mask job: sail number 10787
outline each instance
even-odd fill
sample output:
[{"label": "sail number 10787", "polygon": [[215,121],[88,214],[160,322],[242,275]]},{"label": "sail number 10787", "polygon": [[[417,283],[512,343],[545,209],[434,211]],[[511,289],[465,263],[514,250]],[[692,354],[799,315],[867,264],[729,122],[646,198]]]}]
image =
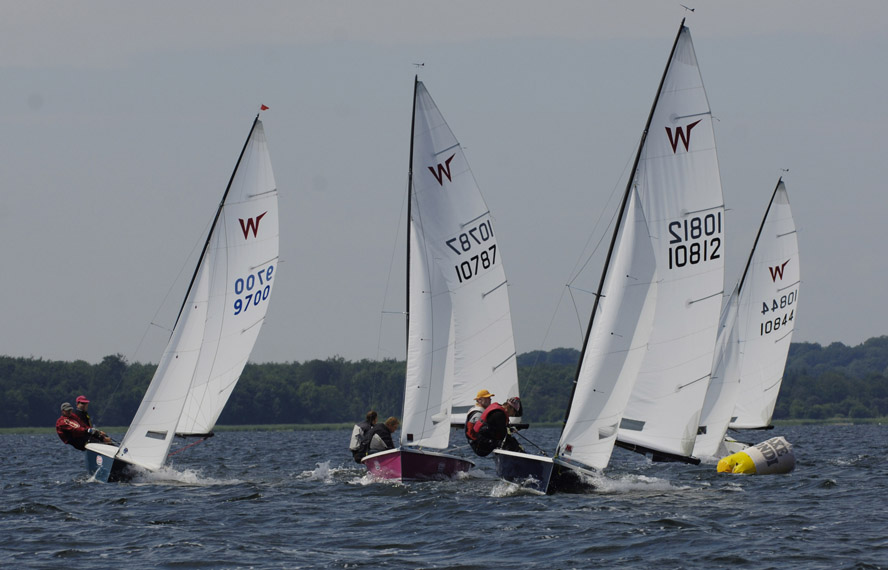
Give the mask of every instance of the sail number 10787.
[{"label": "sail number 10787", "polygon": [[718,212],[671,222],[667,225],[670,236],[668,255],[668,269],[679,268],[721,258],[722,213]]},{"label": "sail number 10787", "polygon": [[[459,282],[463,283],[496,264],[496,245],[490,220],[487,220],[450,239],[445,242],[448,247],[459,256],[461,261],[453,266]],[[467,257],[462,257],[464,253]]]}]

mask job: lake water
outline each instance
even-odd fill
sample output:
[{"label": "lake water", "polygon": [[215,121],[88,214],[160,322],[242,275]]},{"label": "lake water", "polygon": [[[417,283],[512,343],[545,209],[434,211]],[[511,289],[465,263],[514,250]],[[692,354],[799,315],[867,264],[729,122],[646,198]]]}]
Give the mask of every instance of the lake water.
[{"label": "lake water", "polygon": [[[496,480],[492,459],[478,459],[478,467],[462,480],[405,484],[370,480],[347,452],[348,431],[225,432],[174,457],[171,468],[127,484],[99,484],[86,479],[81,455],[52,435],[0,435],[2,502],[0,506],[0,567],[7,568],[543,568],[888,568],[888,426],[784,426],[772,432],[754,432],[754,442],[782,434],[793,444],[798,466],[792,474],[776,476],[737,476],[717,474],[713,465],[651,464],[643,457],[618,449],[597,490],[591,494],[536,496]],[[524,433],[548,450],[554,446],[559,430],[534,428]]]}]

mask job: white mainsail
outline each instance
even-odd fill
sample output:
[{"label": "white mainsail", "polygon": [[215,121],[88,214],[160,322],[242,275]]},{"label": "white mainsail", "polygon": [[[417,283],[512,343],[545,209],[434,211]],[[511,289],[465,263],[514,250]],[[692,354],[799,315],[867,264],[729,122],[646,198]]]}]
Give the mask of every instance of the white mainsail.
[{"label": "white mainsail", "polygon": [[631,188],[623,216],[618,219],[612,260],[605,269],[602,284],[590,323],[572,401],[555,455],[587,468],[602,469],[608,465],[621,418],[647,347],[656,304],[656,261],[649,230],[636,191]]},{"label": "white mainsail", "polygon": [[743,288],[740,298],[738,322],[740,333],[740,387],[730,428],[749,429],[769,427],[782,380],[798,309],[800,277],[799,253],[796,229],[783,179],[777,184],[742,281]]},{"label": "white mainsail", "polygon": [[417,79],[415,85],[411,162],[408,300],[408,342],[404,413],[400,444],[441,449],[448,447],[450,424],[463,422],[478,390],[484,388],[502,398],[518,395],[517,369],[507,284],[491,216],[459,144],[422,82]]},{"label": "white mainsail", "polygon": [[172,335],[153,378],[116,455],[125,461],[150,469],[158,469],[163,465],[175,434],[207,434],[212,430],[246,363],[264,321],[276,273],[278,253],[278,216],[277,193],[262,123],[257,116],[224,196]]},{"label": "white mainsail", "polygon": [[617,441],[625,447],[685,459],[692,454],[700,413],[710,376],[724,285],[724,209],[710,108],[704,88],[689,30],[682,24],[654,106],[634,177],[657,259],[657,304],[647,350],[621,423]]}]

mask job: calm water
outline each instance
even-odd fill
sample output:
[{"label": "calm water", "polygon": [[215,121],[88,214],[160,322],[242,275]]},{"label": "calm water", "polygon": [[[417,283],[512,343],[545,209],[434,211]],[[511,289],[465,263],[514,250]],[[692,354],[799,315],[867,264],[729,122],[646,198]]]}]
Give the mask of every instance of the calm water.
[{"label": "calm water", "polygon": [[[755,442],[782,434],[793,443],[798,467],[791,475],[749,477],[718,475],[712,465],[691,466],[649,463],[640,456],[618,449],[598,492],[584,495],[531,496],[495,479],[492,460],[479,459],[477,469],[459,481],[402,484],[370,481],[352,461],[346,449],[349,431],[281,432],[222,432],[210,441],[175,456],[171,469],[130,484],[101,484],[85,480],[81,455],[51,435],[0,435],[2,502],[0,506],[0,568],[75,568],[529,568],[888,568],[888,426],[801,426],[756,434]],[[557,429],[531,429],[527,434],[549,450],[557,438]]]}]

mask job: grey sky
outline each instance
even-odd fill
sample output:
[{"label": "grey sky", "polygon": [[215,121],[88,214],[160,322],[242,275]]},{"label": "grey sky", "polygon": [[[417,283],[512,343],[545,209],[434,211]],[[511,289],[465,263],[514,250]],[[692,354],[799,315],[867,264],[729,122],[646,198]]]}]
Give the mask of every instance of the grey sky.
[{"label": "grey sky", "polygon": [[[114,352],[143,363],[158,361],[178,308],[194,258],[259,104],[271,107],[263,116],[280,194],[281,265],[267,321],[252,356],[254,361],[291,361],[340,355],[349,359],[403,356],[403,317],[381,314],[403,309],[403,232],[414,62],[425,62],[420,75],[461,143],[493,214],[510,287],[518,352],[581,344],[581,325],[565,285],[605,230],[615,205],[612,194],[621,189],[680,20],[686,15],[713,111],[727,213],[727,288],[738,278],[774,185],[783,170],[799,232],[803,282],[794,341],[855,343],[886,333],[885,180],[880,174],[888,124],[885,102],[888,2],[697,2],[689,14],[676,2],[535,2],[510,0],[482,2],[0,2],[0,239],[2,243],[0,354],[95,362]],[[597,255],[575,282],[573,294],[583,322],[588,316],[588,294],[601,272]]]}]

